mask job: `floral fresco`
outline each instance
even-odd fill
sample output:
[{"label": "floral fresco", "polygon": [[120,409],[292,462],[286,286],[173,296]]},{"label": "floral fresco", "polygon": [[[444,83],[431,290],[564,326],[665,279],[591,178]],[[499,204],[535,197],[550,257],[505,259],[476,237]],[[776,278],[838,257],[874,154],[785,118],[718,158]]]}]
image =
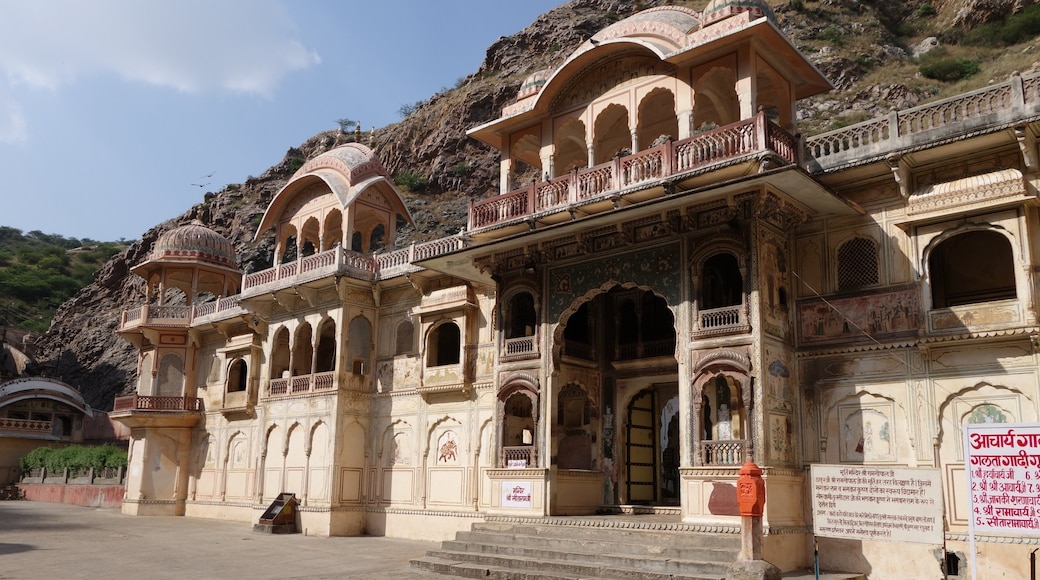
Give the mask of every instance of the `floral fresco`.
[{"label": "floral fresco", "polygon": [[551,320],[559,320],[560,316],[577,298],[610,281],[621,283],[631,283],[650,288],[665,298],[669,305],[675,306],[681,302],[680,292],[681,256],[679,243],[640,251],[610,256],[602,259],[551,270],[549,283],[551,292],[550,307]]}]

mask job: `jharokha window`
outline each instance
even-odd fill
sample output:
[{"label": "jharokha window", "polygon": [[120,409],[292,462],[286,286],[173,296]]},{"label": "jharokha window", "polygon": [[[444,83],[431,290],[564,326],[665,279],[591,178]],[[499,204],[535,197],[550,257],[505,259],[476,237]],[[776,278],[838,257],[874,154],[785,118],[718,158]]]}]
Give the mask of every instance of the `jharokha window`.
[{"label": "jharokha window", "polygon": [[727,253],[721,253],[713,256],[704,263],[702,274],[702,281],[701,310],[707,310],[742,304],[743,284],[738,262],[734,255]]},{"label": "jharokha window", "polygon": [[246,390],[248,377],[247,366],[244,360],[240,359],[235,359],[229,367],[228,375],[227,388],[227,392],[238,392]]},{"label": "jharokha window", "polygon": [[972,231],[953,236],[941,242],[931,253],[928,260],[933,308],[942,308],[975,303],[1016,298],[1015,266],[1010,242],[1002,235],[993,231]]},{"label": "jharokha window", "polygon": [[847,290],[871,286],[879,283],[878,264],[878,249],[875,241],[867,238],[856,237],[842,244],[838,249],[837,255],[838,265],[838,290]]},{"label": "jharokha window", "polygon": [[506,338],[520,338],[534,335],[536,322],[536,316],[534,298],[530,293],[522,292],[510,298],[507,314],[506,327]]},{"label": "jharokha window", "polygon": [[460,363],[461,337],[459,328],[455,323],[449,322],[440,325],[430,334],[427,361],[428,366],[440,366]]}]

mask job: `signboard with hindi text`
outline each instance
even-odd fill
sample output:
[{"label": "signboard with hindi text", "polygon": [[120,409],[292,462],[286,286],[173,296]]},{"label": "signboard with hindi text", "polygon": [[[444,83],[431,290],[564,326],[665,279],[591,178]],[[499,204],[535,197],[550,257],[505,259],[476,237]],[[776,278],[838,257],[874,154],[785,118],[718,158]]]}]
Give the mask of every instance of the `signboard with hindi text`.
[{"label": "signboard with hindi text", "polygon": [[964,437],[964,454],[970,498],[970,526],[972,533],[1004,533],[1040,535],[1040,424],[986,424],[965,424]]},{"label": "signboard with hindi text", "polygon": [[507,481],[502,483],[502,495],[501,506],[507,508],[519,508],[530,509],[532,506],[532,483],[529,481]]},{"label": "signboard with hindi text", "polygon": [[937,469],[813,464],[811,470],[814,535],[833,538],[922,543],[941,545],[944,541],[941,472]]}]

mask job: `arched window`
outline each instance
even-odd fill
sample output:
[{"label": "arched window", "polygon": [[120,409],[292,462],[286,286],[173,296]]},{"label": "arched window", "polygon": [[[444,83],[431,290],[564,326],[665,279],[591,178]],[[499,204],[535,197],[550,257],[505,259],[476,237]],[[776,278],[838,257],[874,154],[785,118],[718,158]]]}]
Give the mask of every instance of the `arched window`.
[{"label": "arched window", "polygon": [[248,370],[246,362],[242,359],[236,359],[229,365],[227,383],[226,388],[228,392],[236,392],[245,391],[247,387],[248,375]]},{"label": "arched window", "polygon": [[644,150],[662,144],[669,139],[678,139],[678,119],[676,115],[675,96],[667,89],[659,88],[654,90],[641,100],[638,109],[638,123],[637,132],[639,149]]},{"label": "arched window", "polygon": [[336,332],[336,322],[330,319],[326,319],[321,325],[316,356],[316,365],[315,372],[327,372],[335,370],[336,354],[337,349]]},{"label": "arched window", "polygon": [[361,232],[355,231],[351,237],[351,250],[359,253],[363,251],[362,246],[362,242],[363,238]]},{"label": "arched window", "polygon": [[375,252],[383,250],[386,244],[385,233],[386,235],[386,227],[382,224],[377,224],[373,229],[370,235],[369,248],[369,252]]},{"label": "arched window", "polygon": [[503,441],[506,446],[532,445],[534,437],[533,403],[530,397],[523,393],[518,392],[513,394],[506,400],[504,408],[503,435]]},{"label": "arched window", "polygon": [[997,300],[1017,298],[1014,259],[1010,242],[1000,232],[979,230],[955,235],[941,242],[932,250],[928,260],[933,309]]},{"label": "arched window", "polygon": [[607,162],[617,155],[631,155],[632,140],[628,112],[623,106],[612,104],[597,115],[594,126],[594,156],[596,164]]},{"label": "arched window", "polygon": [[728,253],[719,253],[706,260],[702,269],[701,284],[701,310],[707,310],[742,304],[743,299],[743,285],[742,278],[736,257]]},{"label": "arched window", "polygon": [[371,363],[370,359],[371,353],[371,326],[368,320],[362,316],[357,316],[351,322],[348,329],[349,334],[348,345],[348,355],[351,362],[351,373],[357,375],[364,375],[369,374]]},{"label": "arched window", "polygon": [[288,263],[296,260],[298,256],[298,247],[297,238],[294,236],[289,236],[285,242],[285,247],[282,256],[281,263]]},{"label": "arched window", "polygon": [[404,320],[398,324],[396,331],[396,338],[395,355],[400,355],[413,352],[414,348],[414,324],[409,320]]},{"label": "arched window", "polygon": [[536,322],[536,315],[533,295],[527,292],[520,292],[510,299],[508,306],[506,329],[506,339],[533,336],[535,332]]},{"label": "arched window", "polygon": [[184,382],[183,363],[181,357],[175,354],[170,353],[165,355],[161,358],[157,378],[157,392],[158,396],[171,396],[176,397],[183,396],[183,386]]},{"label": "arched window", "polygon": [[845,242],[838,248],[837,257],[838,290],[845,290],[868,287],[879,283],[878,264],[878,247],[874,240],[861,237],[855,237]]},{"label": "arched window", "polygon": [[458,326],[452,322],[447,322],[439,326],[431,332],[429,339],[427,365],[432,366],[440,366],[460,363],[461,353],[461,334]]},{"label": "arched window", "polygon": [[312,331],[310,324],[304,323],[298,328],[296,332],[292,350],[292,376],[302,376],[311,374],[313,371],[311,366],[313,354]]},{"label": "arched window", "polygon": [[281,378],[288,375],[290,355],[289,334],[288,330],[283,327],[276,332],[272,347],[271,360],[271,373],[270,378],[274,379]]}]

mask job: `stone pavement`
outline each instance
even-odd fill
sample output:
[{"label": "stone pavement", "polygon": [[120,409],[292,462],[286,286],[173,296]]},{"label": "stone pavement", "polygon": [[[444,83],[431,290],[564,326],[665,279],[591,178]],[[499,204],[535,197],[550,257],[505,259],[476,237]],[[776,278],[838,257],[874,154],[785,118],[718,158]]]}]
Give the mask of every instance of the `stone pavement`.
[{"label": "stone pavement", "polygon": [[274,535],[254,533],[248,523],[181,517],[135,517],[123,515],[117,510],[23,501],[0,501],[0,579],[74,578],[171,579],[248,579],[325,578],[427,580],[447,578],[410,569],[409,560],[437,547],[439,543],[374,537],[342,537],[326,538],[301,535]]}]

